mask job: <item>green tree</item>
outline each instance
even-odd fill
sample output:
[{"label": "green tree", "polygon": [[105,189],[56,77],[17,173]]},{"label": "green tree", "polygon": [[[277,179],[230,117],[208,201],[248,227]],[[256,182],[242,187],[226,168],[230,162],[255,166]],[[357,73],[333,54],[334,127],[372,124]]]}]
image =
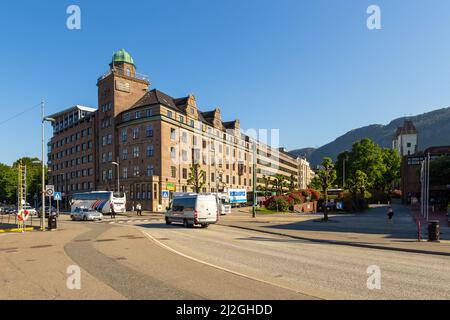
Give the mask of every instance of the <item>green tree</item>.
[{"label": "green tree", "polygon": [[195,193],[200,193],[205,184],[205,180],[204,180],[206,173],[205,171],[201,169],[199,164],[198,163],[194,164],[190,167],[190,169],[189,176],[187,181],[188,185],[190,185],[192,189]]},{"label": "green tree", "polygon": [[352,196],[356,203],[358,192],[363,199],[365,195],[365,191],[368,186],[368,180],[367,176],[363,171],[359,170],[356,171],[356,172],[351,178],[347,179],[347,185],[348,189],[352,195]]},{"label": "green tree", "polygon": [[[345,158],[345,174],[346,180],[351,178],[355,180],[355,175],[358,170],[365,173],[367,177],[367,182],[366,186],[381,191],[387,191],[399,181],[400,177],[400,165],[401,159],[397,151],[385,148],[381,148],[374,142],[367,138],[353,143],[351,151],[345,151],[339,154],[337,158],[336,169],[338,173],[338,177],[337,181],[340,186],[344,186],[343,173],[344,160]],[[345,184],[347,185],[347,180]]]},{"label": "green tree", "polygon": [[[331,158],[325,157],[322,162],[321,167],[317,173],[314,179],[317,179],[317,183],[320,187],[325,199],[325,204],[329,203],[328,202],[328,191],[333,185],[336,179],[336,171],[333,163]],[[324,208],[324,221],[328,221],[328,213],[326,208]]]},{"label": "green tree", "polygon": [[385,172],[385,167],[384,165],[380,147],[376,143],[369,139],[365,138],[360,141],[355,142],[349,155],[348,167],[349,171],[349,176],[354,176],[357,170],[364,172],[367,176],[369,186],[370,185],[376,187],[379,182],[382,181],[382,177]]},{"label": "green tree", "polygon": [[11,167],[4,164],[0,164],[0,202],[5,203],[16,203],[17,177],[17,172]]},{"label": "green tree", "polygon": [[430,184],[436,186],[445,186],[450,184],[450,156],[442,156],[430,162]]},{"label": "green tree", "polygon": [[264,193],[264,195],[267,199],[267,197],[270,192],[270,187],[269,187],[271,183],[271,179],[265,175],[263,175],[262,180],[263,183],[262,190]]},{"label": "green tree", "polygon": [[291,192],[297,189],[298,187],[297,183],[296,182],[297,180],[295,176],[291,174],[289,178],[289,185],[288,187],[290,192]]},{"label": "green tree", "polygon": [[393,189],[393,187],[397,186],[400,180],[400,172],[401,158],[397,150],[393,149],[383,148],[381,151],[382,159],[384,167],[383,168],[383,173],[381,179],[377,184],[382,192],[389,191]]},{"label": "green tree", "polygon": [[283,193],[283,189],[286,185],[286,178],[284,175],[280,174],[276,174],[274,177],[273,184],[274,182],[275,189],[278,195],[282,195]]}]

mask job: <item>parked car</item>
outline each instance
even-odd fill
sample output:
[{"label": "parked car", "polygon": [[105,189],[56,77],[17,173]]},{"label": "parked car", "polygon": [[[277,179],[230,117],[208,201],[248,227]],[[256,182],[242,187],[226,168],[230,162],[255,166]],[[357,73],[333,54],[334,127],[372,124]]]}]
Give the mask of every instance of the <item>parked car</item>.
[{"label": "parked car", "polygon": [[93,209],[84,208],[80,208],[76,207],[71,213],[70,216],[73,221],[78,220],[88,221],[101,220],[103,219],[103,214]]},{"label": "parked car", "polygon": [[17,210],[15,206],[8,206],[10,207],[6,207],[4,211],[7,214],[16,214],[17,212]]},{"label": "parked car", "polygon": [[[50,209],[52,211],[49,211],[49,208],[47,205],[45,208],[45,217],[48,218],[49,216],[49,212],[53,213],[51,214],[56,214],[57,212],[56,208],[53,207],[53,205]],[[37,214],[40,219],[42,217],[41,213],[42,209],[40,207],[37,211]]]},{"label": "parked car", "polygon": [[23,209],[24,210],[28,211],[29,215],[32,216],[36,216],[37,214],[37,210],[34,208],[28,205],[26,206],[24,206]]},{"label": "parked car", "polygon": [[195,225],[199,225],[204,228],[208,227],[211,224],[217,223],[219,218],[219,213],[217,203],[216,196],[211,194],[191,194],[188,193],[184,194],[179,194],[175,195],[165,215],[166,224],[181,223],[186,227],[191,227]]}]

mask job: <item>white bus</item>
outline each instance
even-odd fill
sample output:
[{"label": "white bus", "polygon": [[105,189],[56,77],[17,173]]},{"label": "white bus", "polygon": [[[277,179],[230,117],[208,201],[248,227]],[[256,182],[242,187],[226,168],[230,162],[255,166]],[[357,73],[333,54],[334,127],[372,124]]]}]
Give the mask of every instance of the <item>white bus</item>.
[{"label": "white bus", "polygon": [[229,193],[218,193],[217,198],[218,196],[219,214],[222,215],[226,215],[231,213],[231,207],[230,198],[228,194]]},{"label": "white bus", "polygon": [[71,209],[72,213],[76,208],[87,208],[96,210],[104,214],[110,214],[110,206],[112,202],[116,213],[126,213],[126,197],[124,193],[119,194],[115,192],[109,191],[93,191],[95,192],[81,193],[74,194],[71,203]]}]

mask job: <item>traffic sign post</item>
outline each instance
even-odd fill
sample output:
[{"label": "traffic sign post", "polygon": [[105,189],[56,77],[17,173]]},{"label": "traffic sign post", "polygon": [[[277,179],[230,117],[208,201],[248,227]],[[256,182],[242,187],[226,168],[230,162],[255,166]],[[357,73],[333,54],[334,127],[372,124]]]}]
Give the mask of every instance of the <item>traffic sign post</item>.
[{"label": "traffic sign post", "polygon": [[170,192],[167,190],[163,190],[162,189],[161,194],[162,199],[169,199],[170,195]]},{"label": "traffic sign post", "polygon": [[62,199],[62,196],[61,192],[55,192],[54,195],[54,199],[56,202],[57,206],[56,210],[57,208],[57,218],[59,215],[59,201],[63,200]]}]

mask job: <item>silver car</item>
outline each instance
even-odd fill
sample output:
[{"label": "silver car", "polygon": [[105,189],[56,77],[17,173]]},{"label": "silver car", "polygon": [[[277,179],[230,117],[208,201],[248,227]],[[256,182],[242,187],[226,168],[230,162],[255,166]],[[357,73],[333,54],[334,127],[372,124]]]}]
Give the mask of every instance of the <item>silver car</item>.
[{"label": "silver car", "polygon": [[102,220],[103,218],[103,214],[95,210],[86,208],[76,208],[71,214],[70,216],[73,221],[78,220],[87,221]]}]

